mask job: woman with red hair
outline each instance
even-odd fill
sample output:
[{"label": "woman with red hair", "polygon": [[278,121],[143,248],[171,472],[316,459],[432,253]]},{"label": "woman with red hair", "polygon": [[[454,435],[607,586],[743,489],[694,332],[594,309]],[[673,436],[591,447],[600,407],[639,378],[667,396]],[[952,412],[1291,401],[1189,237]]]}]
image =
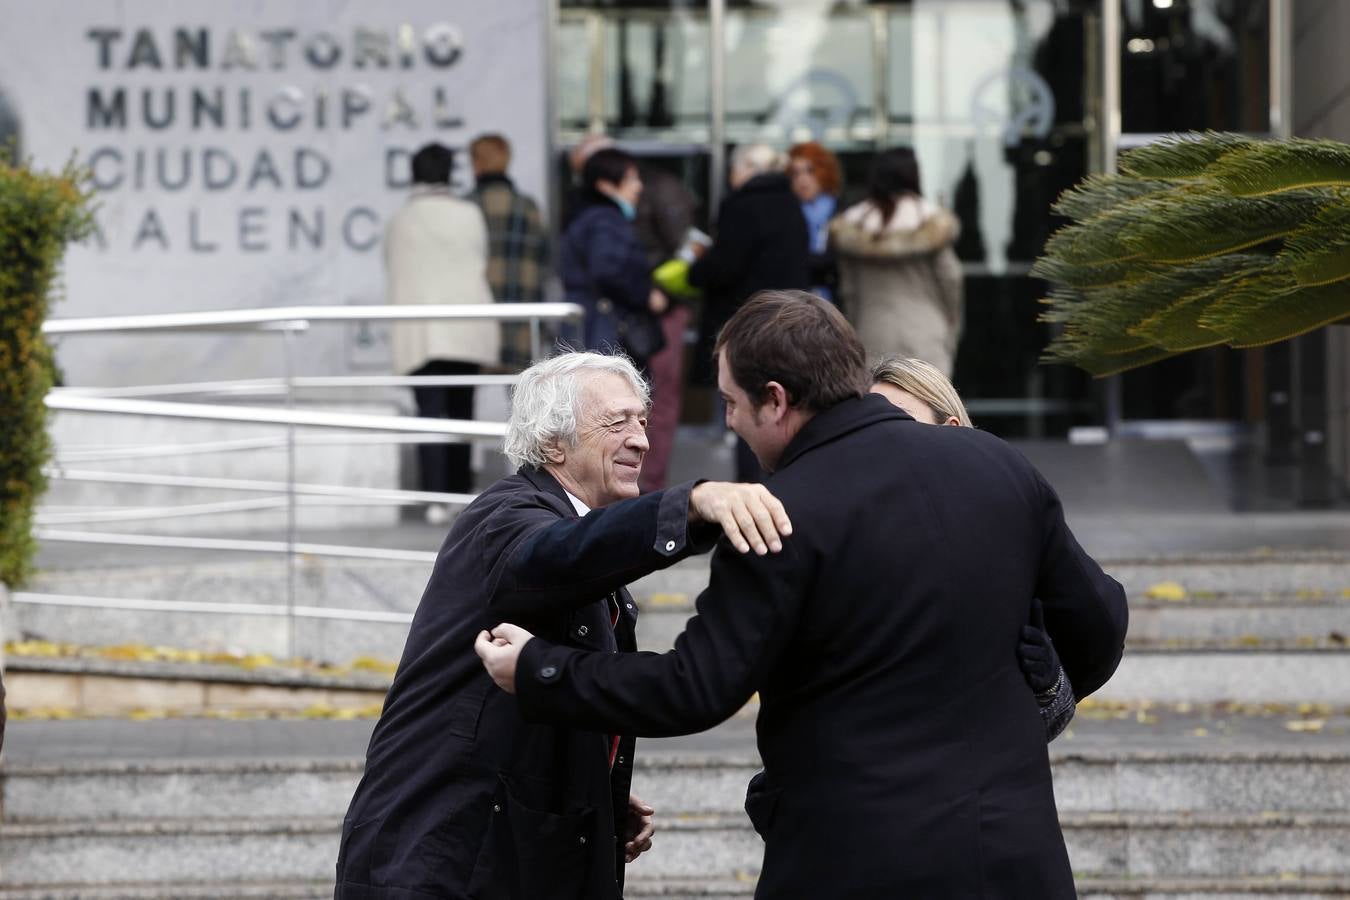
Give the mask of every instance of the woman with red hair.
[{"label": "woman with red hair", "polygon": [[841,185],[841,169],[837,157],[819,143],[807,142],[794,145],[789,151],[788,173],[793,190],[801,203],[802,211],[807,222],[810,245],[809,270],[812,286],[810,291],[833,302],[837,276],[833,256],[828,249],[829,223],[836,211]]}]

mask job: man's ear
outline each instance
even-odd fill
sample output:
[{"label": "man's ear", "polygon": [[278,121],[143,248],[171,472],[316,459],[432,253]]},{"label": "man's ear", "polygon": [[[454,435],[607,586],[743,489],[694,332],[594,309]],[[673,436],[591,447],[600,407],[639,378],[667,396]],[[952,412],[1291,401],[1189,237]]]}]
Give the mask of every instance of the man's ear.
[{"label": "man's ear", "polygon": [[545,448],[544,454],[548,462],[553,464],[560,465],[565,462],[565,453],[559,445],[555,444],[551,444]]},{"label": "man's ear", "polygon": [[764,399],[763,408],[767,409],[771,420],[775,423],[781,422],[788,412],[790,407],[788,394],[785,388],[779,383],[775,381],[766,382],[762,395]]}]

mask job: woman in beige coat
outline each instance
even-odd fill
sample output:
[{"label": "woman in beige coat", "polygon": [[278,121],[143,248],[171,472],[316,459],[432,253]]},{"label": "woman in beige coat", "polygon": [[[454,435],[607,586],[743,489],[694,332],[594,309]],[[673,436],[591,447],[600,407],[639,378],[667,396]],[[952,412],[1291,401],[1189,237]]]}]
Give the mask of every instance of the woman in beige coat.
[{"label": "woman in beige coat", "polygon": [[899,148],[880,153],[872,168],[868,199],[847,209],[830,224],[831,244],[838,256],[843,304],[871,359],[894,354],[925,360],[949,377],[962,324],[963,304],[962,275],[953,247],[961,226],[953,215],[920,195],[917,163],[911,149]]},{"label": "woman in beige coat", "polygon": [[[412,157],[412,193],[405,205],[393,215],[386,228],[384,247],[387,299],[390,304],[488,304],[494,302],[486,277],[488,238],[483,216],[477,205],[454,196],[448,183],[453,159],[449,148],[430,143]],[[484,367],[498,364],[500,326],[492,320],[398,320],[391,328],[391,351],[396,371],[417,376],[477,375]],[[420,486],[422,491],[468,493],[473,489],[469,444],[418,444]],[[440,387],[414,387],[419,417],[467,419],[473,418],[473,387]],[[431,503],[426,510],[428,523],[442,524],[450,518],[446,506]]]}]

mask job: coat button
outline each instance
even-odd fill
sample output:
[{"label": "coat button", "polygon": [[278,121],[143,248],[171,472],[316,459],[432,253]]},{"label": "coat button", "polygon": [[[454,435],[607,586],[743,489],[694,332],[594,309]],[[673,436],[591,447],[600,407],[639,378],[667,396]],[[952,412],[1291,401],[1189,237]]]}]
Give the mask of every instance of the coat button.
[{"label": "coat button", "polygon": [[585,625],[581,625],[576,629],[576,633],[578,637],[586,637],[589,632],[589,628]]},{"label": "coat button", "polygon": [[666,552],[673,552],[676,548],[676,542],[673,540],[668,540],[665,546]]},{"label": "coat button", "polygon": [[540,679],[546,681],[554,680],[558,676],[558,671],[556,667],[549,665],[540,669],[538,674]]},{"label": "coat button", "polygon": [[625,757],[621,756],[617,756],[616,763],[620,765],[624,764],[626,762]]},{"label": "coat button", "polygon": [[627,603],[626,605],[627,609],[632,610],[634,607],[632,603]]},{"label": "coat button", "polygon": [[579,837],[579,842],[583,845],[587,843],[587,836],[583,835]]},{"label": "coat button", "polygon": [[501,813],[501,808],[500,804],[494,803],[493,808],[493,813]]}]

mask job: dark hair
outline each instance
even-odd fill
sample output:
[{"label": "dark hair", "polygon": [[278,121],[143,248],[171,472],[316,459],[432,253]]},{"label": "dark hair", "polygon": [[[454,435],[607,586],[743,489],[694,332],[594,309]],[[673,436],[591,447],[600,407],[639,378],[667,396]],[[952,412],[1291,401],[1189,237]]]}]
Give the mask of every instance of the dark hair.
[{"label": "dark hair", "polygon": [[454,152],[440,143],[430,143],[419,149],[412,158],[411,163],[412,180],[414,184],[448,184],[453,167]]},{"label": "dark hair", "polygon": [[772,290],[755,293],[731,318],[718,334],[714,354],[725,351],[735,383],[746,392],[756,410],[763,403],[765,386],[772,380],[784,386],[790,405],[813,412],[823,411],[846,399],[864,396],[870,384],[863,345],[850,324],[833,304],[807,292],[792,290]]},{"label": "dark hair", "polygon": [[904,146],[881,152],[874,160],[869,175],[868,198],[881,211],[883,225],[889,222],[901,198],[907,195],[921,196],[917,159],[912,149]]},{"label": "dark hair", "polygon": [[595,191],[600,180],[608,181],[616,185],[622,181],[628,170],[637,166],[636,158],[618,148],[608,147],[596,151],[587,158],[582,171],[582,180],[584,187]]}]

